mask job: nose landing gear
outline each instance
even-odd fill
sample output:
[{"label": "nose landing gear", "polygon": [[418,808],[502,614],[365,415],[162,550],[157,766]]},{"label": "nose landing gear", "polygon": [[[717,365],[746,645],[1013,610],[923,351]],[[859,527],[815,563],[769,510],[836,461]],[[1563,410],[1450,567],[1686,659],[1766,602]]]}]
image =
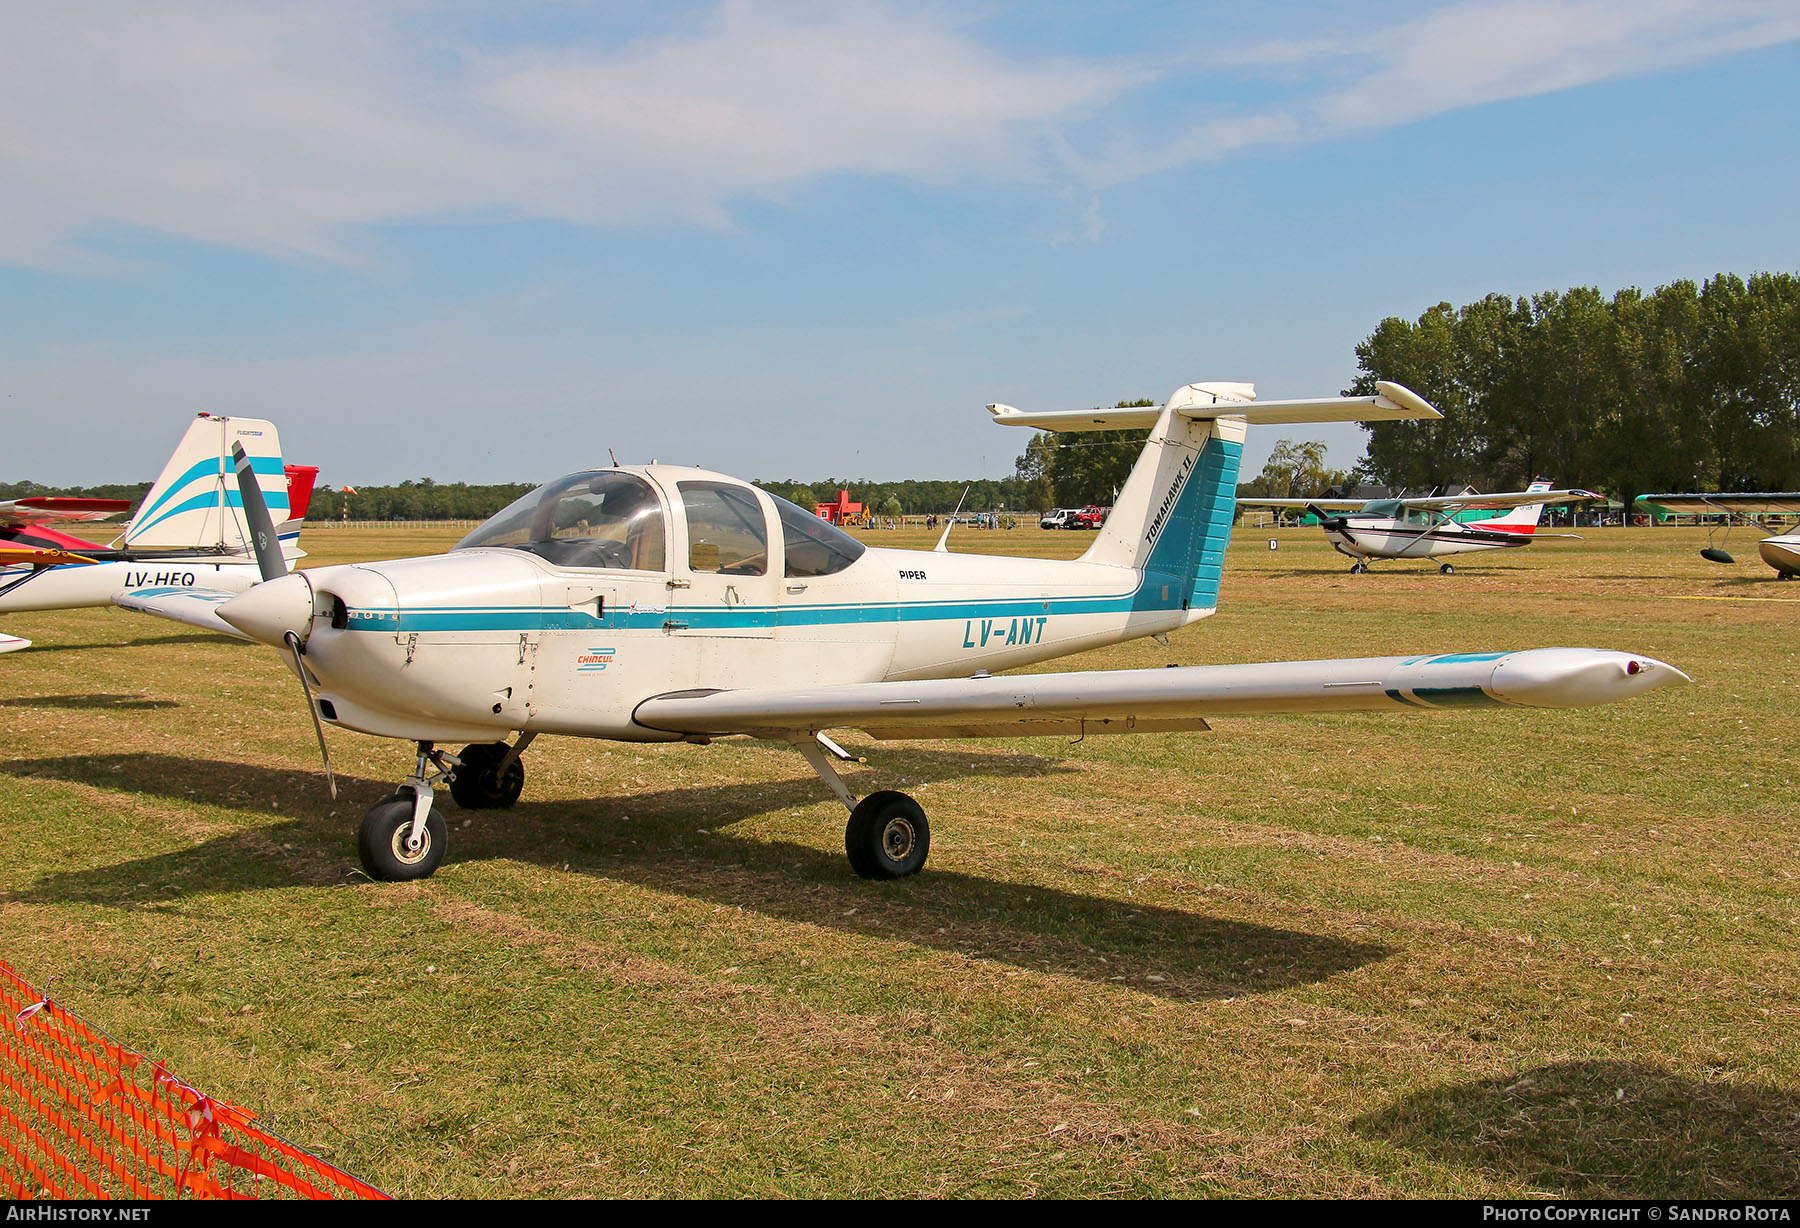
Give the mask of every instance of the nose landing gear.
[{"label": "nose landing gear", "polygon": [[507,808],[518,800],[525,780],[520,756],[536,735],[526,733],[511,748],[502,743],[474,744],[457,756],[435,748],[431,742],[418,742],[415,772],[402,783],[399,791],[379,802],[367,812],[358,833],[358,855],[369,876],[379,881],[408,881],[429,877],[440,866],[447,846],[447,827],[434,806],[436,787],[448,784],[453,799],[464,809]]}]

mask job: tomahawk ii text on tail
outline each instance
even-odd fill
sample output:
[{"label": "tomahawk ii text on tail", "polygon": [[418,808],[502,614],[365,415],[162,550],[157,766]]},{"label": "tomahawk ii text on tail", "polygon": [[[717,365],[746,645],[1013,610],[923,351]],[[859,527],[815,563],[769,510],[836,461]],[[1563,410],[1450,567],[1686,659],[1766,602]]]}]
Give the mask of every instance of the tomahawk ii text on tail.
[{"label": "tomahawk ii text on tail", "polygon": [[841,727],[901,740],[1202,730],[1216,714],[1580,706],[1627,698],[1686,678],[1673,667],[1634,653],[1562,648],[1123,671],[1002,675],[999,671],[1188,625],[1216,610],[1243,440],[1251,424],[1439,416],[1406,388],[1384,384],[1376,397],[1255,403],[1249,385],[1185,385],[1160,408],[1032,414],[991,406],[996,422],[1055,430],[1150,428],[1142,453],[1096,541],[1079,561],[1051,561],[869,547],[804,510],[724,474],[662,465],[606,467],[567,475],[521,498],[442,556],[319,568],[271,579],[215,607],[204,597],[148,593],[125,603],[178,618],[221,618],[246,636],[281,649],[302,680],[316,721],[417,743],[413,773],[367,813],[358,842],[365,867],[379,879],[429,875],[443,857],[446,830],[435,801],[443,786],[463,808],[507,807],[521,795],[525,747],[544,734],[649,742],[702,742],[737,734],[792,744],[850,811],[844,839],[852,867],[867,878],[913,874],[926,860],[930,825],[914,799],[889,790],[857,799],[831,765],[845,754],[828,735]]},{"label": "tomahawk ii text on tail", "polygon": [[[55,610],[108,605],[123,591],[157,588],[179,591],[241,592],[261,580],[232,459],[233,444],[242,446],[275,525],[275,533],[289,559],[300,557],[298,542],[317,467],[284,465],[277,429],[266,420],[199,414],[193,421],[121,536],[106,547],[49,527],[57,523],[100,520],[130,510],[130,501],[43,496],[0,502],[0,613]],[[0,652],[25,648],[30,640],[0,636]]]}]

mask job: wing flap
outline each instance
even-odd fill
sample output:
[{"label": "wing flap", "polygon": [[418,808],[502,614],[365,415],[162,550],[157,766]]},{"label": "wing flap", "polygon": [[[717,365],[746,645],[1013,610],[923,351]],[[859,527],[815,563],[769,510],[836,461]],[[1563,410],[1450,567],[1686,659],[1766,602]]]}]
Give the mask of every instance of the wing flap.
[{"label": "wing flap", "polygon": [[1307,661],[1140,670],[991,676],[927,681],[832,685],[810,688],[673,693],[644,700],[633,713],[636,723],[659,730],[707,737],[743,733],[770,738],[795,738],[834,728],[858,728],[882,738],[1029,736],[1039,733],[1124,732],[1202,728],[1209,717],[1380,709],[1427,709],[1483,706],[1583,707],[1689,681],[1684,673],[1664,663],[1631,654],[1584,648],[1555,648],[1508,652]]},{"label": "wing flap", "polygon": [[228,591],[188,588],[155,587],[122,592],[114,596],[114,603],[120,607],[247,641],[249,637],[223,621],[217,614],[218,607],[240,594]]}]

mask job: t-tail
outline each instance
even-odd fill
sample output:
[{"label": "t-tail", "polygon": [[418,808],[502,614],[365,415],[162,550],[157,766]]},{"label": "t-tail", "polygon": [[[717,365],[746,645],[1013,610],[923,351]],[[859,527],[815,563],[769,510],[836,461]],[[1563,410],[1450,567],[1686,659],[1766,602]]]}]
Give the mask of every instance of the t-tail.
[{"label": "t-tail", "polygon": [[[284,465],[278,431],[266,420],[201,414],[194,419],[125,531],[124,546],[133,549],[216,549],[229,554],[254,554],[254,545],[233,467],[232,446],[242,445],[286,550],[294,548],[301,521],[289,509],[297,505],[301,517],[317,469],[296,466],[292,474]],[[290,485],[304,497],[290,502]]]},{"label": "t-tail", "polygon": [[1221,573],[1235,513],[1237,480],[1248,426],[1404,419],[1437,419],[1442,414],[1405,387],[1382,380],[1375,396],[1256,402],[1254,386],[1246,383],[1194,383],[1178,389],[1162,407],[1028,413],[1002,405],[988,406],[997,422],[1056,431],[1083,431],[1150,428],[1146,443],[1110,514],[1082,561],[1137,569],[1144,574],[1146,587],[1182,594],[1182,607],[1196,618],[1216,607]]}]

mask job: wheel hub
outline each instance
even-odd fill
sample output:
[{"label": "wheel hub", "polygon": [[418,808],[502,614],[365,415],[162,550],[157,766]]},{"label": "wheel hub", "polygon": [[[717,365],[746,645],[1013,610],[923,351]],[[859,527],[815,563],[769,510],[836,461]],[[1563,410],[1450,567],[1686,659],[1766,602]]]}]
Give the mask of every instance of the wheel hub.
[{"label": "wheel hub", "polygon": [[882,837],[882,847],[887,856],[896,861],[902,861],[911,853],[916,841],[916,832],[911,822],[904,818],[897,817],[889,820],[883,828]]},{"label": "wheel hub", "polygon": [[402,823],[394,832],[392,840],[392,851],[397,859],[407,865],[419,864],[429,852],[431,845],[431,838],[428,830],[421,831],[415,848],[409,838],[411,823]]}]

